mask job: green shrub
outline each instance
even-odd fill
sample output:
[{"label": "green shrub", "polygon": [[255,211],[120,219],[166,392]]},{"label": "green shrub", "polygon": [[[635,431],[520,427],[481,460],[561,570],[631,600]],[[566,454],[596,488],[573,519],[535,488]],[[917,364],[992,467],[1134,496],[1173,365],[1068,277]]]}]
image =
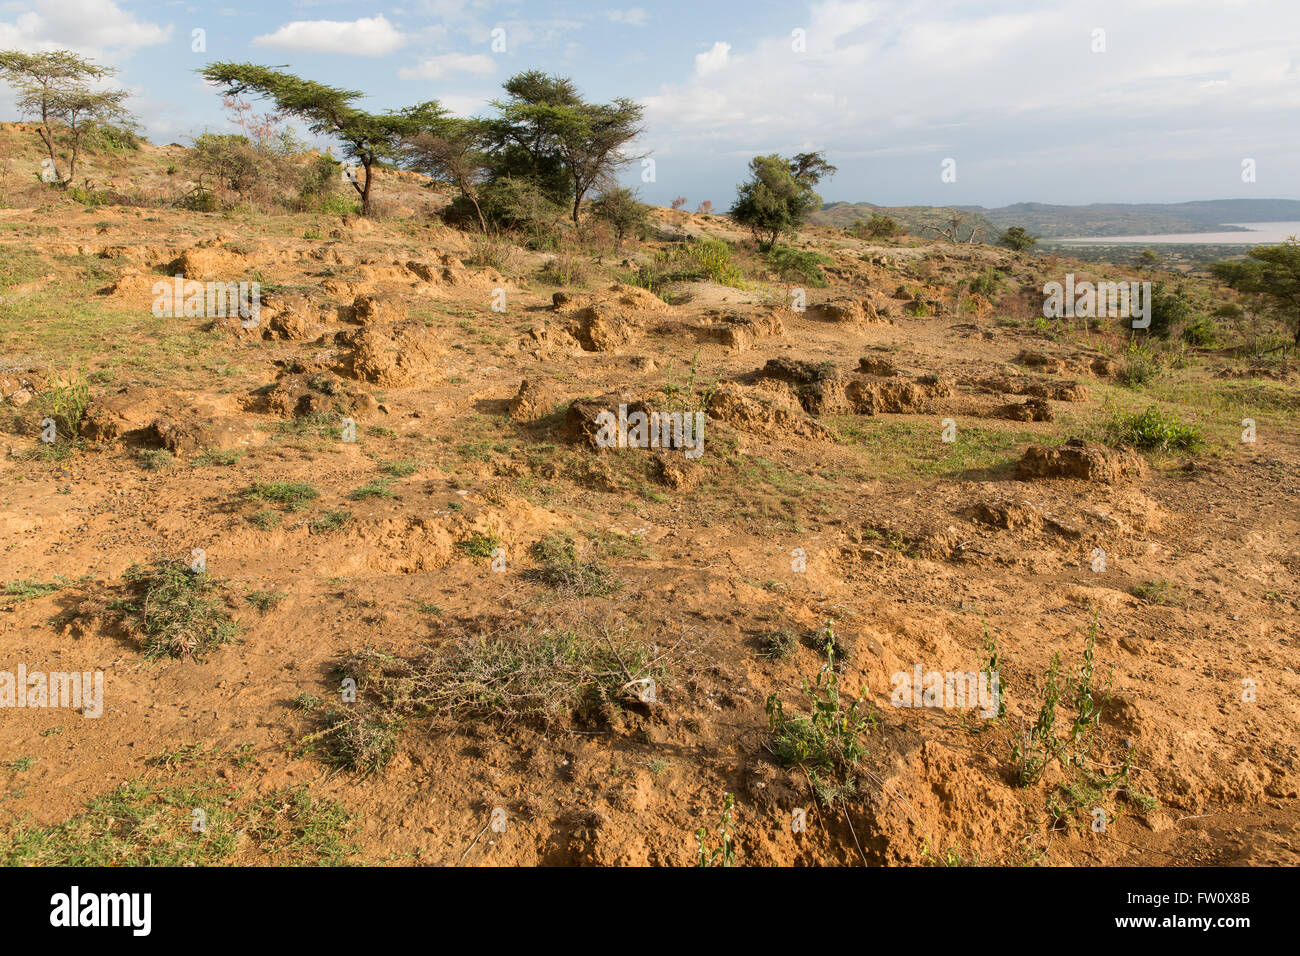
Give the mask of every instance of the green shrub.
[{"label": "green shrub", "polygon": [[[542,188],[526,179],[506,176],[484,184],[479,191],[479,204],[486,219],[495,226],[517,231],[524,236],[526,245],[532,248],[554,248],[560,237],[560,223],[568,210],[550,198]],[[478,224],[478,213],[471,201],[460,195],[443,212],[444,219],[458,225]]]},{"label": "green shrub", "polygon": [[772,660],[781,660],[788,656],[798,643],[797,635],[789,629],[778,629],[767,631],[760,635],[758,640],[761,657]]},{"label": "green shrub", "polygon": [[973,294],[977,294],[992,300],[999,292],[1004,276],[995,269],[987,269],[968,281],[968,291]]},{"label": "green shrub", "polygon": [[1144,450],[1167,451],[1177,449],[1190,449],[1205,443],[1198,428],[1180,423],[1177,419],[1160,411],[1157,406],[1151,405],[1141,412],[1125,413],[1116,413],[1106,428],[1112,445],[1125,445]]},{"label": "green shrub", "polygon": [[562,287],[571,286],[586,286],[589,276],[589,266],[586,258],[566,244],[550,257],[538,272],[539,280],[548,284]]},{"label": "green shrub", "polygon": [[833,623],[829,622],[824,632],[828,637],[826,649],[827,664],[818,673],[813,683],[804,682],[803,688],[810,698],[809,716],[792,716],[787,714],[783,700],[775,691],[768,698],[766,706],[770,730],[767,747],[781,766],[800,767],[808,773],[819,798],[828,804],[854,791],[856,784],[855,769],[865,750],[861,735],[875,728],[879,719],[865,696],[865,688],[857,697],[842,699],[838,687],[839,678],[835,660]]},{"label": "green shrub", "polygon": [[135,130],[128,126],[105,123],[93,123],[83,131],[83,144],[88,152],[121,154],[139,150],[142,142]]},{"label": "green shrub", "polygon": [[467,538],[457,543],[457,547],[468,556],[480,558],[490,558],[501,545],[501,539],[493,532],[482,533],[475,531]]},{"label": "green shrub", "polygon": [[829,285],[821,266],[833,264],[833,259],[823,254],[813,251],[796,250],[788,247],[775,246],[763,256],[768,264],[783,280],[798,283],[809,287],[823,288]]},{"label": "green shrub", "polygon": [[338,202],[355,207],[355,201],[339,195],[341,188],[340,177],[341,165],[331,157],[321,155],[315,157],[307,166],[298,192],[298,205],[303,211],[335,212],[324,207],[328,204]]},{"label": "green shrub", "polygon": [[1183,606],[1186,602],[1182,594],[1168,581],[1163,579],[1143,582],[1133,586],[1129,591],[1132,595],[1150,604],[1174,606]]},{"label": "green shrub", "polygon": [[194,212],[213,213],[221,211],[221,202],[214,193],[202,187],[198,187],[176,201],[175,205],[179,208]]},{"label": "green shrub", "polygon": [[732,814],[734,806],[734,794],[727,792],[724,797],[718,825],[716,829],[721,844],[715,848],[710,848],[709,831],[705,826],[696,830],[697,852],[697,867],[733,867],[735,863],[735,835]]},{"label": "green shrub", "polygon": [[878,212],[873,212],[869,219],[855,221],[847,230],[848,234],[859,239],[887,239],[896,237],[906,232],[905,227],[895,219]]},{"label": "green shrub", "polygon": [[89,383],[82,377],[74,373],[69,375],[69,381],[65,382],[51,371],[46,377],[45,385],[39,396],[39,409],[42,416],[55,420],[58,438],[68,439],[77,437],[89,403]]},{"label": "green shrub", "polygon": [[166,449],[143,449],[138,452],[138,456],[144,468],[153,471],[166,471],[175,465],[176,460],[172,452]]},{"label": "green shrub", "polygon": [[1153,380],[1159,375],[1160,365],[1147,347],[1132,343],[1128,350],[1125,361],[1117,374],[1117,380],[1121,385],[1131,388],[1139,386]]},{"label": "green shrub", "polygon": [[598,561],[579,557],[575,541],[568,534],[556,533],[538,541],[529,549],[532,556],[539,562],[539,566],[529,571],[527,576],[557,590],[568,592],[580,596],[595,596],[608,594],[619,588],[621,584],[608,567]]},{"label": "green shrub", "polygon": [[150,660],[162,657],[201,659],[206,653],[231,640],[237,628],[213,595],[222,589],[204,573],[195,572],[181,560],[161,560],[147,566],[133,565],[123,575],[132,597],[114,604],[115,609],[127,612],[133,619],[133,627],[144,655]]},{"label": "green shrub", "polygon": [[614,231],[617,238],[621,240],[629,236],[639,239],[643,238],[649,233],[650,227],[649,207],[640,202],[634,191],[624,187],[614,187],[603,192],[591,203],[590,210],[594,218],[608,224]]},{"label": "green shrub", "polygon": [[324,511],[314,518],[309,524],[309,532],[313,534],[326,534],[341,530],[351,521],[351,513],[345,509],[335,511]]},{"label": "green shrub", "polygon": [[1150,334],[1162,338],[1167,338],[1175,328],[1190,320],[1192,313],[1192,307],[1179,290],[1171,290],[1163,283],[1156,283],[1152,288],[1150,297],[1151,323],[1149,329]]},{"label": "green shrub", "polygon": [[656,282],[660,284],[677,281],[696,281],[708,279],[719,284],[739,288],[744,288],[744,281],[739,269],[731,259],[731,246],[718,239],[702,239],[673,245],[669,248],[656,253],[652,273]]},{"label": "green shrub", "polygon": [[[1073,766],[1083,770],[1089,754],[1091,740],[1111,695],[1111,681],[1101,688],[1095,684],[1094,654],[1100,623],[1094,619],[1089,629],[1080,666],[1074,673],[1063,674],[1059,651],[1054,653],[1040,694],[1042,701],[1037,718],[1027,734],[1012,745],[1012,757],[1020,786],[1028,786],[1037,783],[1049,762],[1058,761],[1068,774]],[[1058,708],[1063,702],[1073,710],[1069,731],[1063,737],[1057,730]]]},{"label": "green shrub", "polygon": [[1182,339],[1191,346],[1201,348],[1213,348],[1218,342],[1218,329],[1210,318],[1203,316],[1199,316],[1189,321],[1183,328],[1181,335]]}]

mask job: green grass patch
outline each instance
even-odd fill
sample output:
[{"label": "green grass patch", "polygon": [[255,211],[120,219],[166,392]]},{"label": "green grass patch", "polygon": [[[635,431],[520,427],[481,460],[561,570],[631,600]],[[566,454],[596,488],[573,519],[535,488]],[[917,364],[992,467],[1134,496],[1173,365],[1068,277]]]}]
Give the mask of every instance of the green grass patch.
[{"label": "green grass patch", "polygon": [[485,533],[475,531],[467,538],[457,543],[457,548],[470,557],[481,558],[490,558],[501,545],[501,539],[492,531]]},{"label": "green grass patch", "polygon": [[0,606],[10,606],[30,600],[38,599],[59,591],[69,583],[65,580],[59,579],[49,582],[42,582],[35,580],[17,579],[6,582],[0,595]]},{"label": "green grass patch", "polygon": [[138,458],[145,469],[151,471],[167,471],[176,465],[176,457],[168,449],[142,449],[137,452]]},{"label": "green grass patch", "polygon": [[247,452],[246,448],[227,451],[207,451],[197,456],[192,462],[192,467],[208,467],[215,466],[228,467],[237,464]]},{"label": "green grass patch", "polygon": [[242,494],[248,500],[278,505],[290,511],[298,511],[304,509],[313,501],[319,497],[319,491],[309,483],[303,482],[275,481],[271,482],[256,482]]},{"label": "green grass patch", "polygon": [[259,611],[264,613],[273,609],[288,596],[285,592],[277,592],[262,590],[256,590],[245,595],[245,601],[251,606]]},{"label": "green grass patch", "polygon": [[1129,590],[1132,595],[1150,604],[1181,607],[1186,605],[1186,597],[1168,581],[1162,579],[1139,583]]},{"label": "green grass patch", "polygon": [[389,487],[393,479],[389,478],[379,478],[353,490],[347,497],[351,500],[358,501],[373,498],[394,498],[394,493]]},{"label": "green grass patch", "polygon": [[1174,416],[1164,412],[1156,405],[1151,405],[1141,411],[1135,412],[1116,412],[1105,427],[1108,443],[1118,446],[1128,446],[1145,451],[1163,451],[1194,449],[1206,444],[1198,427],[1182,423]]},{"label": "green grass patch", "polygon": [[345,510],[323,511],[309,523],[309,532],[313,534],[327,534],[339,531],[348,525],[352,517],[351,512]]},{"label": "green grass patch", "polygon": [[90,801],[84,811],[65,821],[44,826],[19,823],[0,832],[0,866],[162,867],[231,865],[237,862],[283,865],[340,865],[356,853],[345,841],[353,825],[345,808],[332,801],[314,798],[303,787],[281,788],[256,798],[232,786],[228,780],[205,776],[162,783],[139,778],[124,782],[107,795]]},{"label": "green grass patch", "polygon": [[386,462],[381,466],[381,470],[386,474],[392,477],[397,478],[407,477],[413,474],[421,468],[422,464],[419,460],[406,459]]},{"label": "green grass patch", "polygon": [[529,552],[539,565],[525,573],[528,577],[556,590],[580,596],[600,596],[609,594],[621,587],[621,583],[608,567],[596,559],[581,557],[572,536],[557,532],[533,544]]},{"label": "green grass patch", "polygon": [[123,576],[131,596],[114,604],[113,608],[127,615],[142,651],[149,660],[165,657],[201,659],[208,653],[233,639],[237,626],[229,618],[217,596],[223,588],[205,574],[195,572],[182,560],[161,560],[146,566],[132,565]]}]

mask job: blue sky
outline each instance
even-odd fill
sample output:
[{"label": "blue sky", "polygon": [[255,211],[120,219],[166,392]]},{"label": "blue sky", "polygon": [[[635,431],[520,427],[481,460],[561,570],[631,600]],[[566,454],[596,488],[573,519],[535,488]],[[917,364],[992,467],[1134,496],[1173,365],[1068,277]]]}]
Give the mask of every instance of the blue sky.
[{"label": "blue sky", "polygon": [[[0,0],[0,49],[74,49],[122,70],[117,80],[136,94],[131,104],[151,139],[164,143],[227,127],[219,97],[192,72],[209,61],[225,59],[284,65],[308,78],[365,91],[370,108],[387,110],[434,97],[463,115],[481,111],[507,77],[529,67],[569,75],[592,100],[627,95],[647,104],[647,131],[637,150],[655,157],[655,182],[642,183],[638,166],[625,177],[647,201],[665,204],[678,194],[726,208],[753,154],[823,149],[841,171],[820,190],[827,200],[939,204],[1153,202],[1234,197],[1300,198],[1300,3],[1295,0],[830,0],[808,3],[726,0],[657,3],[424,0],[395,4],[366,0],[220,0],[204,5],[181,0]],[[0,88],[0,118],[15,118],[7,89]],[[1242,182],[1242,162],[1254,160],[1255,182]],[[195,29],[204,31],[205,52],[193,51]],[[955,182],[941,176],[947,159],[955,161]]]}]

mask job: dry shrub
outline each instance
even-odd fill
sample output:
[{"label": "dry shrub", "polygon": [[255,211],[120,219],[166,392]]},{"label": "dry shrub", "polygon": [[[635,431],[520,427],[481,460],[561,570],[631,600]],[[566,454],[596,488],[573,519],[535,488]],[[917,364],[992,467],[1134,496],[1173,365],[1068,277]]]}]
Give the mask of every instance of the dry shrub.
[{"label": "dry shrub", "polygon": [[468,264],[483,268],[492,268],[507,276],[516,275],[523,270],[526,254],[515,244],[513,233],[486,233],[478,232],[467,235],[470,253],[466,260]]},{"label": "dry shrub", "polygon": [[590,277],[590,263],[587,256],[571,241],[565,241],[540,269],[538,275],[540,280],[549,284],[561,286],[586,286]]}]

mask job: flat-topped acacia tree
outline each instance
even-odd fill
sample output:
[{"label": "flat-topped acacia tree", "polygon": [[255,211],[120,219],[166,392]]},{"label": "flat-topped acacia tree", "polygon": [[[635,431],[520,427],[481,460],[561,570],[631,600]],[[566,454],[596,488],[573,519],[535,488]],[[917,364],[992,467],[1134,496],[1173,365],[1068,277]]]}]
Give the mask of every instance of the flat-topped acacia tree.
[{"label": "flat-topped acacia tree", "polygon": [[350,180],[361,198],[363,215],[370,215],[373,166],[381,160],[396,161],[402,157],[403,142],[423,132],[440,129],[447,112],[435,101],[429,101],[395,112],[369,113],[353,105],[363,96],[361,92],[334,87],[301,78],[289,73],[250,63],[216,62],[198,71],[207,81],[218,86],[225,96],[253,95],[269,99],[279,114],[298,118],[306,122],[311,133],[329,136],[341,142],[345,156],[360,163],[365,172],[362,183]]},{"label": "flat-topped acacia tree", "polygon": [[643,106],[623,96],[603,105],[584,100],[571,79],[531,70],[512,76],[504,85],[508,98],[492,102],[500,115],[484,123],[486,150],[493,161],[493,178],[520,177],[538,186],[552,201],[569,205],[574,225],[578,226],[583,199],[593,189],[613,185],[613,173],[638,158],[623,151],[642,131]]},{"label": "flat-topped acacia tree", "polygon": [[[37,132],[46,148],[56,182],[66,188],[73,180],[83,135],[88,124],[113,124],[132,125],[132,115],[123,105],[130,93],[120,89],[96,89],[91,85],[117,73],[115,68],[99,65],[68,50],[31,53],[16,50],[0,51],[0,76],[13,86],[18,95],[17,104],[21,115],[35,117],[39,122]],[[59,175],[56,144],[61,141],[67,146],[69,159],[67,177]]]}]

